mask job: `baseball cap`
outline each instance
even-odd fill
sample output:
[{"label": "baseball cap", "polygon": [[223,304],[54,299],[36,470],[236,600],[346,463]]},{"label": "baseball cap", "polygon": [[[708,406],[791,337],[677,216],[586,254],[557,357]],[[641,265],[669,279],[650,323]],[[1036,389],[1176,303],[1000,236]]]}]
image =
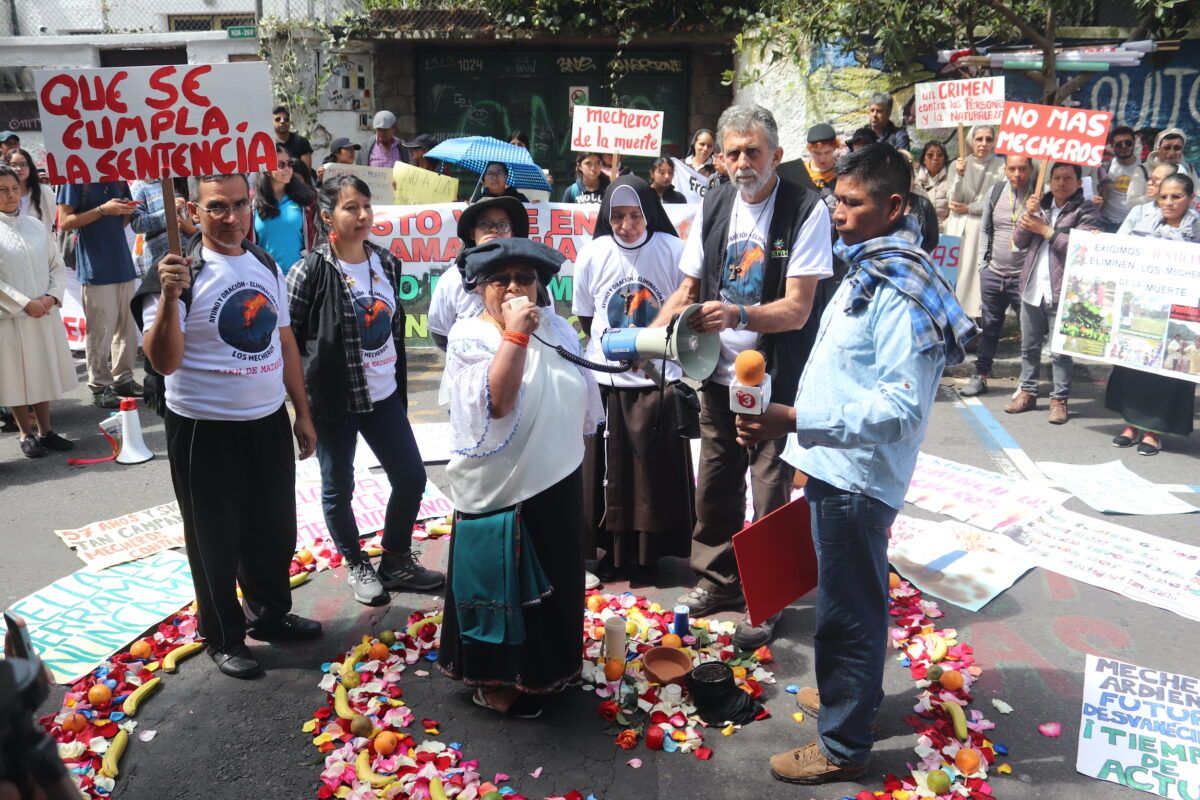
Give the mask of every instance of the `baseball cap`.
[{"label": "baseball cap", "polygon": [[837,135],[832,125],[825,123],[820,123],[810,128],[807,135],[807,143],[813,143],[835,140]]},{"label": "baseball cap", "polygon": [[15,138],[19,139],[19,135],[11,130],[0,131],[0,141],[7,141],[8,139]]},{"label": "baseball cap", "polygon": [[338,137],[333,140],[330,145],[330,152],[335,154],[342,149],[361,150],[361,145],[351,142],[349,138],[343,137]]},{"label": "baseball cap", "polygon": [[396,125],[397,118],[392,112],[385,110],[381,110],[375,114],[372,124],[373,129],[387,129],[392,128]]},{"label": "baseball cap", "polygon": [[410,141],[402,141],[402,145],[407,148],[420,148],[426,150],[430,150],[437,146],[438,142],[436,138],[429,134],[420,134]]}]

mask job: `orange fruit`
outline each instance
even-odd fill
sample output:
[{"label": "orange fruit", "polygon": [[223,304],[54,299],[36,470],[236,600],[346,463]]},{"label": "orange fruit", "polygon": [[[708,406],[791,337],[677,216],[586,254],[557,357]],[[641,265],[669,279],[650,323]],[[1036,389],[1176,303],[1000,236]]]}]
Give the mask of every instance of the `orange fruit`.
[{"label": "orange fruit", "polygon": [[943,688],[952,691],[956,691],[962,689],[964,684],[963,676],[958,671],[952,670],[945,670],[939,679],[939,681]]},{"label": "orange fruit", "polygon": [[889,588],[894,590],[900,586],[901,580],[900,576],[894,572],[889,572]]},{"label": "orange fruit", "polygon": [[369,660],[375,660],[382,661],[386,659],[390,653],[388,646],[380,642],[376,642],[371,645],[368,654]]},{"label": "orange fruit", "polygon": [[302,564],[306,565],[311,564],[314,560],[313,554],[307,549],[302,549],[296,552],[296,559]]},{"label": "orange fruit", "polygon": [[586,606],[588,610],[594,613],[598,612],[607,604],[603,596],[599,594],[588,595],[586,602]]},{"label": "orange fruit", "polygon": [[955,756],[955,764],[959,771],[966,775],[970,775],[978,771],[981,761],[981,756],[979,752],[971,748],[963,748],[958,750]]},{"label": "orange fruit", "polygon": [[89,702],[92,706],[102,708],[108,705],[111,701],[112,697],[112,693],[109,687],[104,684],[94,684],[88,691],[87,697]]},{"label": "orange fruit", "polygon": [[673,633],[668,633],[663,636],[660,642],[661,646],[676,648],[681,648],[683,643],[680,637]]},{"label": "orange fruit", "polygon": [[374,740],[374,748],[376,753],[382,756],[387,756],[392,754],[397,749],[399,742],[399,737],[394,733],[390,731],[383,731],[376,736]]},{"label": "orange fruit", "polygon": [[623,676],[625,671],[625,662],[619,659],[613,658],[607,661],[604,668],[604,674],[607,680],[612,681],[620,680]]},{"label": "orange fruit", "polygon": [[138,659],[144,660],[152,656],[152,646],[145,640],[137,640],[130,646],[130,654],[134,657]]},{"label": "orange fruit", "polygon": [[74,733],[79,733],[87,727],[88,721],[85,716],[77,712],[73,712],[64,719],[61,724],[61,729]]}]

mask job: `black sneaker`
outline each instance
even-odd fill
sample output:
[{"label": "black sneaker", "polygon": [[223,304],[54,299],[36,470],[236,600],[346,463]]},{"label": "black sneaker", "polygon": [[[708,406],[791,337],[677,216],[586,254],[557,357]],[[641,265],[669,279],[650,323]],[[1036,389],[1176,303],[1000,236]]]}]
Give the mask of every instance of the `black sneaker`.
[{"label": "black sneaker", "polygon": [[129,398],[134,397],[139,398],[143,396],[143,387],[131,379],[131,380],[112,385],[112,387],[115,393],[121,397]]},{"label": "black sneaker", "polygon": [[98,407],[105,409],[119,409],[120,405],[121,397],[112,385],[104,387],[101,391],[93,392],[93,403]]},{"label": "black sneaker", "polygon": [[378,576],[384,588],[391,591],[430,591],[444,586],[445,578],[443,573],[423,567],[416,559],[412,550],[395,552],[385,551],[381,559],[378,570]]},{"label": "black sneaker", "polygon": [[264,672],[245,644],[238,644],[223,652],[208,648],[208,653],[221,672],[229,676],[240,679],[248,679],[260,676]]},{"label": "black sneaker", "polygon": [[59,451],[68,451],[73,449],[74,443],[54,432],[51,431],[43,435],[37,437],[38,442],[44,449]]},{"label": "black sneaker", "polygon": [[31,435],[21,439],[20,444],[21,449],[24,455],[29,458],[38,458],[46,456],[46,449],[40,444],[36,435]]},{"label": "black sneaker", "polygon": [[280,616],[257,620],[247,625],[247,634],[255,639],[263,641],[286,640],[308,640],[320,637],[323,631],[321,623],[314,620],[301,617],[293,613],[289,613]]}]

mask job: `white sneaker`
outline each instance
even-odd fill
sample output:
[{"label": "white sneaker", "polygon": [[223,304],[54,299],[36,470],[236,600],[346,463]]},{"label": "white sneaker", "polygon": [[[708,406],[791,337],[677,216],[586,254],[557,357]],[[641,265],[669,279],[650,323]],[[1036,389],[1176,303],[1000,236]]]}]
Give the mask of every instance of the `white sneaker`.
[{"label": "white sneaker", "polygon": [[592,590],[601,587],[601,581],[596,575],[589,571],[585,571],[585,590]]},{"label": "white sneaker", "polygon": [[347,562],[347,581],[353,592],[356,600],[361,603],[369,605],[377,605],[388,601],[391,597],[384,589],[376,573],[369,560],[364,559],[354,563]]}]

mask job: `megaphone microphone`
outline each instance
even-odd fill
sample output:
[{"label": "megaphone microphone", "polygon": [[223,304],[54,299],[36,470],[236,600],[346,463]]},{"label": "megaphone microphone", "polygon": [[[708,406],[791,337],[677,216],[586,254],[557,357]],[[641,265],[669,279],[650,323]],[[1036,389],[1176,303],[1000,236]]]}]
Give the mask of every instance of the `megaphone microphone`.
[{"label": "megaphone microphone", "polygon": [[691,316],[699,310],[700,304],[692,304],[686,308],[665,327],[653,328],[622,328],[606,330],[601,337],[601,348],[605,358],[611,361],[648,361],[664,358],[679,364],[685,375],[694,380],[706,380],[716,367],[720,353],[719,334],[693,331],[688,323]]},{"label": "megaphone microphone", "polygon": [[759,350],[743,350],[736,358],[734,364],[735,379],[730,386],[730,410],[736,414],[749,415],[762,415],[771,401],[771,378],[766,372],[765,358]]}]

